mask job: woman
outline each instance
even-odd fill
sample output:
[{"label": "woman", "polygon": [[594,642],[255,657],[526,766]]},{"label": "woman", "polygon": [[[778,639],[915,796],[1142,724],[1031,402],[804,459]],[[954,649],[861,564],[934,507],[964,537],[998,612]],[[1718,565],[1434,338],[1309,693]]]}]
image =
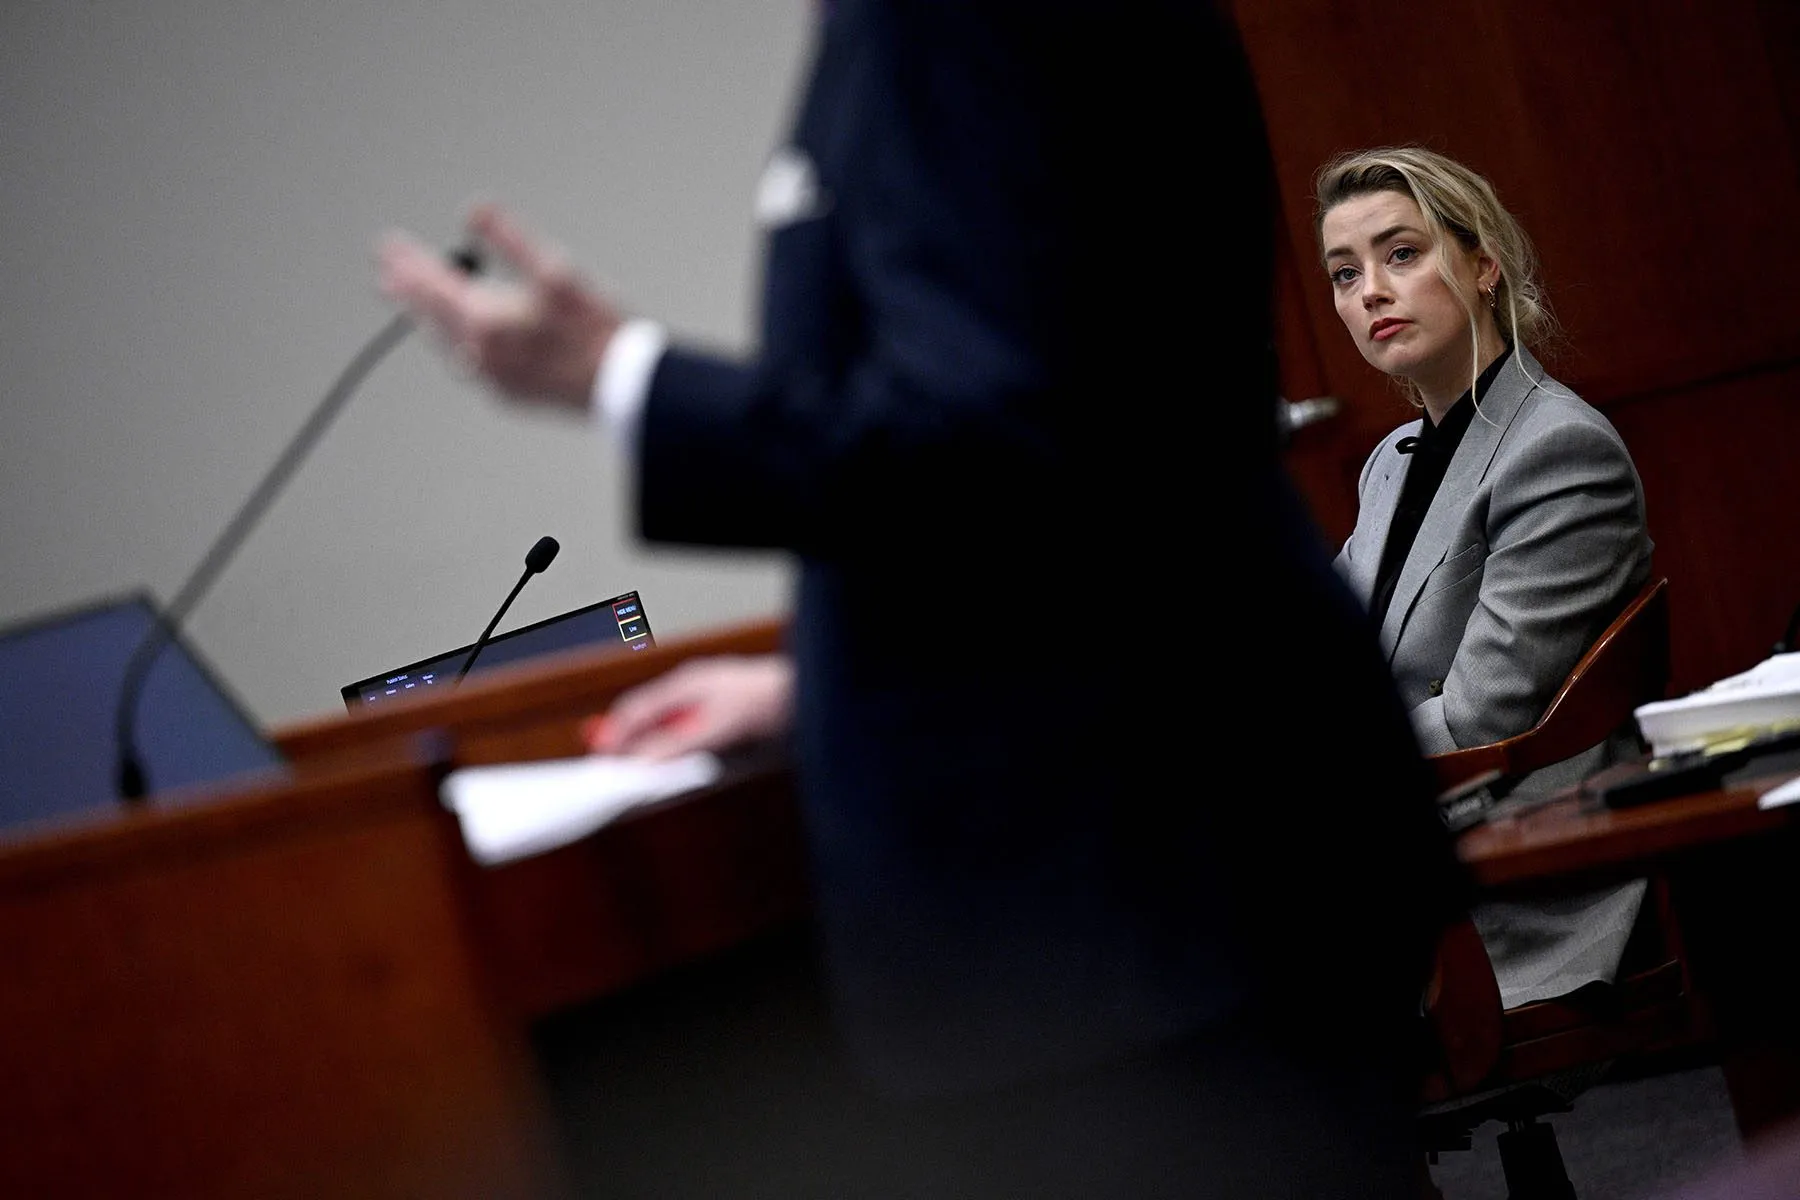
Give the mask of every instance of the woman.
[{"label": "woman", "polygon": [[[1338,315],[1366,361],[1398,382],[1423,414],[1384,437],[1360,471],[1358,516],[1336,566],[1369,609],[1422,750],[1430,755],[1517,735],[1534,725],[1578,659],[1650,576],[1652,554],[1641,482],[1623,441],[1605,416],[1545,372],[1528,347],[1551,334],[1529,238],[1483,177],[1434,151],[1403,145],[1355,152],[1327,162],[1315,178],[1318,244]],[[1543,903],[1482,906],[1476,913],[1508,1006],[1562,994],[1614,974],[1645,889],[1640,881]],[[1636,746],[1627,728],[1608,741],[1517,781],[1518,790],[1541,794],[1575,782]]]}]

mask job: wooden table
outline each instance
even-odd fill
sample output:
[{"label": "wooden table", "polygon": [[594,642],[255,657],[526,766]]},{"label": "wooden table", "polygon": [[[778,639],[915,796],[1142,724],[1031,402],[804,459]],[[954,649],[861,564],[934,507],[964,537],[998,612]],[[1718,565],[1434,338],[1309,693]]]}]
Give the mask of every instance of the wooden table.
[{"label": "wooden table", "polygon": [[1761,810],[1756,803],[1760,794],[1793,774],[1765,776],[1730,789],[1708,791],[1630,808],[1614,809],[1599,807],[1570,792],[1540,807],[1469,829],[1458,839],[1458,853],[1482,888],[1499,890],[1598,875],[1636,874],[1705,849],[1792,831],[1800,822],[1800,805]]}]

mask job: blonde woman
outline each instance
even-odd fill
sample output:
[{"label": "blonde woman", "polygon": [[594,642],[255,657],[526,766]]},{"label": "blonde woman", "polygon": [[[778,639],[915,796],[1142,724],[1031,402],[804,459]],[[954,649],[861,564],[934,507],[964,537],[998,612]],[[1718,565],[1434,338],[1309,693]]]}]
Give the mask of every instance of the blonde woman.
[{"label": "blonde woman", "polygon": [[[1605,416],[1547,373],[1530,349],[1553,333],[1529,238],[1484,177],[1450,158],[1414,145],[1346,153],[1323,166],[1315,180],[1321,260],[1338,314],[1367,363],[1397,381],[1422,413],[1381,440],[1360,471],[1358,517],[1335,565],[1369,610],[1421,748],[1430,755],[1517,735],[1533,725],[1580,656],[1650,576],[1652,549],[1641,482],[1624,442]],[[1637,882],[1545,903],[1482,907],[1476,914],[1509,1006],[1563,993],[1614,975],[1645,887]],[[1578,755],[1514,782],[1520,794],[1555,791],[1635,748],[1629,728]]]}]

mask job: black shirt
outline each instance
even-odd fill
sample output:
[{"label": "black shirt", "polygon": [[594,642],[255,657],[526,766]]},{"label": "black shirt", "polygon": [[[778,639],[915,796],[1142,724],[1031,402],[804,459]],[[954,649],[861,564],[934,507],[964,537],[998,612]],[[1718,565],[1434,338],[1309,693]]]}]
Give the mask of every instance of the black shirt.
[{"label": "black shirt", "polygon": [[[1441,425],[1435,425],[1426,413],[1419,436],[1402,438],[1396,445],[1397,452],[1411,457],[1400,497],[1376,575],[1368,610],[1378,630],[1384,623],[1398,577],[1414,543],[1425,516],[1442,483],[1449,464],[1476,412],[1471,392],[1465,391],[1447,412]],[[1475,391],[1485,396],[1510,356],[1510,350],[1495,359],[1478,378]]]}]

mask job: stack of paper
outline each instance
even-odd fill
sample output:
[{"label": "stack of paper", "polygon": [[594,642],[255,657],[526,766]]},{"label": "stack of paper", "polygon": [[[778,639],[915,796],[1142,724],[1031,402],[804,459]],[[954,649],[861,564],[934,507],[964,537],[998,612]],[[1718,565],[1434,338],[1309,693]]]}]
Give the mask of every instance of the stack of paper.
[{"label": "stack of paper", "polygon": [[1796,777],[1763,792],[1759,798],[1759,808],[1766,809],[1778,807],[1793,803],[1800,802],[1800,777]]},{"label": "stack of paper", "polygon": [[1800,652],[1773,655],[1748,671],[1722,679],[1688,696],[1644,705],[1634,710],[1638,728],[1656,756],[1662,756],[1707,749],[1729,741],[1752,738],[1800,726]]},{"label": "stack of paper", "polygon": [[491,866],[547,851],[583,838],[630,809],[708,785],[719,777],[722,763],[711,753],[698,752],[667,761],[605,755],[457,769],[446,776],[442,789],[443,801],[456,813],[473,859]]}]

